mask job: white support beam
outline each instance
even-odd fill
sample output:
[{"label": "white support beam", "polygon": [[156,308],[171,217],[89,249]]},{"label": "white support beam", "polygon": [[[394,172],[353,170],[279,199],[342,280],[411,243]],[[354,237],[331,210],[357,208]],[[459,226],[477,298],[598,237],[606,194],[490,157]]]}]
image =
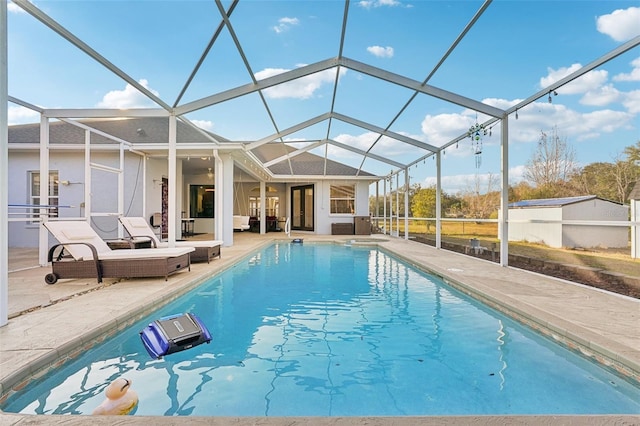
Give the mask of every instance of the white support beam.
[{"label": "white support beam", "polygon": [[438,147],[410,138],[401,134],[386,130],[378,126],[338,113],[332,113],[331,117],[362,128],[400,141],[434,153],[440,150]]},{"label": "white support beam", "polygon": [[8,102],[8,43],[7,20],[7,1],[2,1],[0,5],[0,327],[5,326],[8,322],[8,201]]},{"label": "white support beam", "polygon": [[169,247],[175,247],[177,228],[177,163],[176,152],[177,130],[177,123],[175,114],[169,117],[169,136],[168,167],[168,243]]},{"label": "white support beam", "polygon": [[372,66],[355,60],[342,57],[339,62],[342,66],[380,79],[421,93],[435,97],[444,101],[477,111],[492,117],[502,117],[505,111],[466,97],[413,80],[398,74],[392,73]]},{"label": "white support beam", "polygon": [[409,240],[409,225],[408,221],[409,209],[409,187],[410,183],[409,170],[406,168],[404,169],[405,179],[404,205],[404,239]]},{"label": "white support beam", "polygon": [[435,245],[436,249],[441,249],[441,238],[442,232],[441,228],[442,224],[441,216],[442,204],[441,200],[442,194],[441,162],[441,151],[436,154],[436,219],[436,238]]},{"label": "white support beam", "polygon": [[12,96],[8,96],[8,101],[26,108],[39,113],[39,114],[43,114],[44,113],[44,109],[32,104]]},{"label": "white support beam", "polygon": [[44,109],[43,114],[50,118],[125,118],[166,117],[170,115],[167,111],[160,109],[146,109],[142,108],[138,109],[75,109],[64,108],[66,109]]},{"label": "white support beam", "polygon": [[331,113],[325,113],[305,121],[301,122],[296,125],[289,128],[256,141],[247,145],[245,150],[249,151],[267,143],[272,142],[285,136],[306,128],[328,119],[331,117]]},{"label": "white support beam", "polygon": [[391,165],[400,169],[404,169],[407,168],[407,165],[389,159],[375,154],[369,153],[355,147],[341,143],[332,139],[328,139],[327,142],[328,143],[341,148],[364,156],[365,157],[373,159]]},{"label": "white support beam", "polygon": [[170,111],[171,107],[165,103],[148,89],[113,64],[88,45],[50,17],[44,13],[28,0],[14,0],[12,1],[28,13],[58,34],[119,77],[135,88],[165,110]]},{"label": "white support beam", "polygon": [[509,139],[508,134],[508,115],[505,114],[502,120],[501,137],[501,198],[499,214],[499,229],[500,249],[500,266],[508,266],[508,194],[509,180],[508,143]]},{"label": "white support beam", "polygon": [[[40,185],[39,192],[39,204],[44,205],[49,205],[49,121],[47,117],[41,115],[40,132],[39,172]],[[42,224],[48,220],[49,209],[39,208],[39,265],[45,267],[48,262],[47,258],[48,244],[48,231]]]},{"label": "white support beam", "polygon": [[286,160],[290,159],[303,153],[324,145],[327,142],[323,141],[319,141],[302,148],[297,149],[297,150],[285,155],[279,157],[267,162],[262,165],[267,168]]},{"label": "white support beam", "polygon": [[329,69],[338,65],[338,61],[335,57],[302,67],[261,80],[231,89],[184,104],[175,108],[176,115],[182,115],[226,101],[252,93],[309,75]]},{"label": "white support beam", "polygon": [[91,156],[91,132],[88,130],[85,131],[84,170],[85,181],[84,190],[85,213],[84,216],[86,221],[89,222],[91,216],[92,210],[92,201],[91,197],[92,179]]}]

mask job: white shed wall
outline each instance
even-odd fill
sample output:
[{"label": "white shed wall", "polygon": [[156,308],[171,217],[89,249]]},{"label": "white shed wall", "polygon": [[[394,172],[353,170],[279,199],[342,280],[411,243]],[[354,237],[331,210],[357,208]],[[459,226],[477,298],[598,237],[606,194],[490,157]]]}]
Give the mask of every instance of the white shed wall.
[{"label": "white shed wall", "polygon": [[[563,229],[562,242],[563,247],[620,247],[627,248],[629,243],[629,231],[627,227],[602,226],[588,225],[565,225]],[[599,199],[594,199],[583,202],[568,205],[563,208],[563,220],[592,220],[615,221],[624,221],[628,220],[630,207]]]},{"label": "white shed wall", "polygon": [[571,204],[562,207],[514,208],[509,210],[509,241],[519,241],[538,242],[555,248],[570,247],[628,247],[629,238],[628,227],[601,226],[595,225],[563,225],[559,223],[517,223],[518,220],[581,220],[628,221],[629,207],[598,199],[594,199],[579,203]]},{"label": "white shed wall", "polygon": [[516,221],[541,220],[557,221],[562,219],[562,212],[561,208],[553,207],[547,208],[517,208],[509,209],[508,241],[522,241],[539,243],[547,245],[551,247],[562,247],[562,225],[558,223],[528,223],[524,222],[520,223]]}]

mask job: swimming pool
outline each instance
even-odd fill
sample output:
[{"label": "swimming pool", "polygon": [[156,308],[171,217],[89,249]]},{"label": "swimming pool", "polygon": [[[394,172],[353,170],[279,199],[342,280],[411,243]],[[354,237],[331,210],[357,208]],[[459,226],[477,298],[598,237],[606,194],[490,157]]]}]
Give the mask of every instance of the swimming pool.
[{"label": "swimming pool", "polygon": [[[131,379],[140,399],[135,415],[265,416],[294,415],[308,416],[494,414],[555,414],[640,413],[640,390],[622,378],[553,343],[445,285],[440,279],[415,270],[377,248],[347,247],[330,244],[299,244],[279,243],[254,254],[231,269],[212,278],[185,297],[169,305],[105,343],[98,346],[8,399],[2,409],[7,412],[88,414],[103,401],[105,385],[119,376]],[[151,359],[142,346],[138,332],[153,319],[179,312],[194,312],[200,316],[213,335],[213,342],[157,360]]]}]

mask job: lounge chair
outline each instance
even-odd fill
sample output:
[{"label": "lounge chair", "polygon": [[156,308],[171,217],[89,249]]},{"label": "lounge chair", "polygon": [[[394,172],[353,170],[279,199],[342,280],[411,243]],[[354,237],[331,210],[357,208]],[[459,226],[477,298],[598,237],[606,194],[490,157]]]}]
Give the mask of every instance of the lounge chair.
[{"label": "lounge chair", "polygon": [[[143,217],[120,217],[119,219],[125,229],[133,239],[137,239],[146,238],[150,240],[153,247],[164,248],[168,247],[168,242],[163,242],[158,239],[154,231]],[[215,257],[220,257],[221,253],[221,246],[224,241],[218,240],[191,240],[187,241],[176,241],[176,247],[192,247],[196,249],[191,255],[191,262],[208,262]]]},{"label": "lounge chair", "polygon": [[249,230],[250,228],[249,222],[250,220],[250,216],[246,216],[234,215],[233,218],[233,227],[234,231],[242,231]]},{"label": "lounge chair", "polygon": [[97,278],[99,283],[106,278],[166,277],[185,268],[190,270],[190,254],[196,249],[189,247],[158,249],[154,248],[130,250],[112,250],[86,221],[51,221],[42,224],[60,243],[51,247],[48,254],[48,260],[52,265],[52,273],[45,275],[46,284],[55,284],[58,279],[77,278]]}]

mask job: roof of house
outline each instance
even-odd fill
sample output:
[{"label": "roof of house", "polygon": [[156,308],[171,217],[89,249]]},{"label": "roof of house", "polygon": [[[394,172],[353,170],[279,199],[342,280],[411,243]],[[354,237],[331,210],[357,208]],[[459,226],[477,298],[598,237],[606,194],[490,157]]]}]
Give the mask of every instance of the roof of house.
[{"label": "roof of house", "polygon": [[561,207],[567,205],[578,203],[590,200],[600,198],[594,195],[588,195],[584,196],[581,196],[558,198],[538,199],[524,200],[512,203],[509,204],[509,208],[520,208],[543,207]]},{"label": "roof of house", "polygon": [[[79,122],[89,127],[142,147],[146,144],[166,143],[168,141],[169,127],[168,117],[144,117],[146,118],[80,120]],[[293,155],[286,161],[278,162],[268,167],[273,175],[288,176],[302,175],[307,176],[318,176],[322,175],[337,176],[376,176],[362,170],[306,152],[297,155]],[[54,121],[49,124],[50,144],[53,146],[62,144],[83,146],[85,142],[85,129],[63,121]],[[9,144],[15,143],[36,144],[40,142],[40,123],[8,126]],[[260,161],[264,163],[280,157],[294,153],[297,149],[281,144],[269,143],[257,147],[252,151]],[[177,144],[186,143],[211,143],[209,138],[178,119],[177,124]],[[97,133],[91,132],[91,143],[99,145],[113,144],[113,141]],[[218,135],[206,132],[221,143],[223,151],[225,142],[230,142]]]}]

